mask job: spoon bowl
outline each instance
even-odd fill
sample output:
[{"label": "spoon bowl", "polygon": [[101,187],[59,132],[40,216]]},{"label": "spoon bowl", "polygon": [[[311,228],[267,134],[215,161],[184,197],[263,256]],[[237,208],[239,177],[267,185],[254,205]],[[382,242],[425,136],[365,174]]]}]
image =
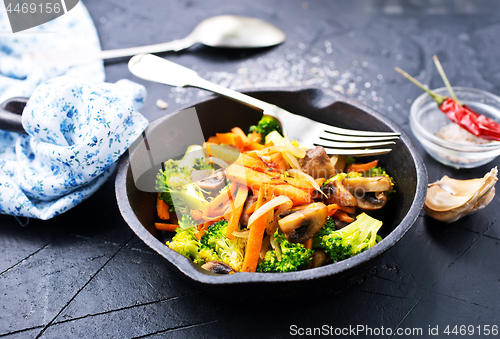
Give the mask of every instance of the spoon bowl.
[{"label": "spoon bowl", "polygon": [[191,39],[194,43],[198,42],[211,47],[234,48],[260,48],[273,46],[281,43],[285,41],[286,35],[283,31],[272,25],[259,19],[242,16],[230,15],[219,15],[203,20],[186,39]]},{"label": "spoon bowl", "polygon": [[45,51],[33,51],[27,54],[25,58],[40,62],[46,65],[69,67],[82,64],[86,64],[93,61],[132,56],[138,54],[158,53],[172,51],[179,51],[190,47],[195,44],[200,43],[211,47],[224,48],[259,48],[268,47],[279,44],[285,41],[286,35],[283,31],[272,25],[259,19],[242,16],[230,15],[221,15],[208,18],[199,23],[195,28],[187,37],[163,43],[122,49],[106,50],[95,53],[84,54],[44,52]]}]

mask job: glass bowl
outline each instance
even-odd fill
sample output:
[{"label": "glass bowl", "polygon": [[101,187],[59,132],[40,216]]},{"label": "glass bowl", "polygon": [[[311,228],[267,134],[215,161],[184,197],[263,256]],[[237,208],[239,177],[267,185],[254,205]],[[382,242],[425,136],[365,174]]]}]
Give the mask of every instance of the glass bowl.
[{"label": "glass bowl", "polygon": [[[443,127],[452,123],[443,112],[441,112],[437,104],[427,93],[423,93],[412,103],[410,111],[410,128],[428,154],[440,163],[457,168],[475,168],[490,162],[500,154],[500,142],[496,141],[492,141],[491,143],[474,145],[470,144],[461,144],[443,139],[437,136],[437,132]],[[458,98],[477,113],[482,114],[500,123],[500,97],[485,91],[471,88],[459,87],[453,87]],[[433,91],[441,95],[449,96],[447,89],[443,87]]]}]

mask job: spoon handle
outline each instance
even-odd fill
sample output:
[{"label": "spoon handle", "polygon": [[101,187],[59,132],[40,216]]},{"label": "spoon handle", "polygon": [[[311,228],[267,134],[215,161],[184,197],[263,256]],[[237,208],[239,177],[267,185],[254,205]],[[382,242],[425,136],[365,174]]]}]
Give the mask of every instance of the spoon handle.
[{"label": "spoon handle", "polygon": [[201,78],[195,71],[180,65],[150,54],[137,55],[130,59],[128,67],[131,72],[136,76],[143,79],[178,87],[195,87],[216,93],[242,103],[262,111],[271,111],[275,106],[247,95],[221,86]]},{"label": "spoon handle", "polygon": [[178,39],[168,42],[162,43],[143,46],[119,49],[109,50],[105,50],[91,56],[95,59],[107,59],[123,57],[132,56],[137,54],[152,53],[157,53],[171,51],[176,51],[176,52],[189,47],[195,43],[195,42],[187,38]]},{"label": "spoon handle", "polygon": [[187,48],[196,43],[190,36],[182,39],[178,39],[168,42],[143,46],[119,49],[105,50],[95,53],[76,55],[73,53],[39,53],[35,52],[31,54],[31,58],[36,61],[39,61],[45,64],[63,64],[66,66],[72,66],[89,63],[97,60],[101,60],[132,56],[137,54],[150,53],[157,53],[170,51],[174,51],[176,52]]}]

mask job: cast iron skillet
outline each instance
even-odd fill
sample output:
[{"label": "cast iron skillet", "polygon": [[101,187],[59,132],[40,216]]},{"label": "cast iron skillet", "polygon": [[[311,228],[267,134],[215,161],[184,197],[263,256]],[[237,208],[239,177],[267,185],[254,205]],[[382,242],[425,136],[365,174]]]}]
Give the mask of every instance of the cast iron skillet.
[{"label": "cast iron skillet", "polygon": [[23,110],[26,105],[28,98],[20,97],[14,97],[3,102],[0,106],[0,129],[6,131],[15,132],[23,134],[27,134],[26,133],[23,128],[21,120]]},{"label": "cast iron skillet", "polygon": [[[155,207],[156,194],[141,191],[136,188],[128,157],[121,161],[116,179],[116,194],[119,208],[124,219],[141,240],[166,259],[167,264],[182,277],[210,295],[235,301],[247,301],[294,300],[320,300],[341,290],[363,277],[375,267],[384,252],[397,243],[410,228],[418,216],[424,202],[427,186],[427,174],[420,155],[407,134],[393,121],[369,108],[333,91],[315,88],[280,88],[246,91],[252,96],[277,105],[292,112],[304,115],[318,121],[345,128],[401,132],[401,138],[387,155],[379,156],[380,162],[395,179],[396,191],[388,205],[379,213],[370,213],[375,217],[383,220],[384,224],[380,233],[384,239],[374,247],[358,255],[343,261],[318,268],[290,273],[239,273],[228,275],[216,275],[203,270],[181,255],[169,249],[165,243],[172,235],[155,229],[154,222],[158,222]],[[245,130],[260,119],[261,113],[225,98],[219,97],[210,97],[194,104],[206,140],[217,132],[226,132],[236,125]],[[183,129],[183,125],[176,124],[183,113],[178,112],[153,121],[148,128],[147,135],[157,139],[163,137],[166,161],[173,153],[183,154],[174,149],[190,144],[183,138],[191,132]],[[131,161],[146,158],[143,147],[129,153]],[[147,180],[154,180],[156,168]]]}]

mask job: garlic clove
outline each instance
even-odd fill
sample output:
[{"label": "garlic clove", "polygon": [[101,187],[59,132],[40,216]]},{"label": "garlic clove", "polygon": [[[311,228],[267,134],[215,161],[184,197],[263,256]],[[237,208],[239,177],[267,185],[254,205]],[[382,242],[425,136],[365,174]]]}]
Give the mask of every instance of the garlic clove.
[{"label": "garlic clove", "polygon": [[424,209],[428,215],[437,220],[448,222],[453,222],[488,205],[494,197],[495,193],[494,185],[498,179],[497,175],[499,170],[495,167],[482,178],[466,180],[459,180],[450,178],[446,175],[440,180],[434,183],[429,184]]}]

